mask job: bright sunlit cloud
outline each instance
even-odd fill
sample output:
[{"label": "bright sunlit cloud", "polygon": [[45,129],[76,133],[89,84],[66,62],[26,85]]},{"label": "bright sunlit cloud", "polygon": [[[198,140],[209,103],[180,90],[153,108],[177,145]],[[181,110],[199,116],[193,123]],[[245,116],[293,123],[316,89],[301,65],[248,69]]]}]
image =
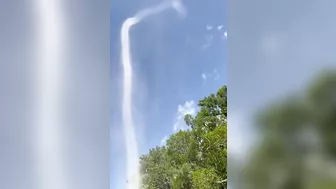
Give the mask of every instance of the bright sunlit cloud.
[{"label": "bright sunlit cloud", "polygon": [[184,119],[185,115],[189,114],[193,116],[196,115],[197,111],[197,105],[192,99],[191,101],[187,101],[182,105],[178,105],[178,109],[176,114],[176,118],[175,122],[173,126],[173,130],[174,132],[178,132],[180,130],[185,130],[187,129],[187,125],[185,123]]}]

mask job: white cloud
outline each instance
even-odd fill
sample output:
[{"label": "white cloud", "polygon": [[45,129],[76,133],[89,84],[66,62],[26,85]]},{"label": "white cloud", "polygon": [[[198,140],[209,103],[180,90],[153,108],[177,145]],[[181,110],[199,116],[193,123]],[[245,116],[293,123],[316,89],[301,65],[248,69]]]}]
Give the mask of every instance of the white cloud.
[{"label": "white cloud", "polygon": [[201,76],[203,80],[206,80],[207,78],[207,74],[206,73],[202,73]]},{"label": "white cloud", "polygon": [[212,79],[217,80],[221,77],[220,76],[218,72],[217,69],[214,69],[212,72],[208,73],[202,73],[201,76],[204,81],[210,78],[214,78]]},{"label": "white cloud", "polygon": [[224,40],[227,39],[227,31],[224,31],[224,32],[221,38]]},{"label": "white cloud", "polygon": [[[202,50],[203,48],[203,50],[208,48],[211,47],[214,42],[214,39],[218,39],[225,40],[227,39],[227,31],[225,30],[223,30],[223,25],[218,25],[220,26],[217,26],[218,33],[213,34],[209,34],[209,33],[205,35],[204,40],[205,38],[205,41],[201,47]],[[212,26],[208,25],[207,24],[207,29],[209,32],[212,28]]]},{"label": "white cloud", "polygon": [[227,134],[229,139],[228,142],[228,150],[230,154],[236,160],[244,162],[248,156],[250,152],[249,150],[255,145],[256,141],[255,134],[255,130],[249,125],[248,124],[252,120],[248,120],[251,119],[245,114],[241,112],[231,112],[228,117],[228,132]]},{"label": "white cloud", "polygon": [[173,126],[173,131],[176,132],[180,130],[185,130],[187,129],[187,125],[185,124],[184,119],[185,115],[189,114],[193,116],[195,116],[197,111],[197,104],[192,100],[190,101],[186,101],[184,105],[178,105],[178,109],[176,114],[176,118],[175,122]]},{"label": "white cloud", "polygon": [[212,30],[213,26],[211,25],[207,25],[206,28],[208,30]]},{"label": "white cloud", "polygon": [[161,140],[161,146],[165,145],[168,138],[168,136],[164,136]]},{"label": "white cloud", "polygon": [[213,76],[215,80],[218,80],[220,76],[218,72],[217,73],[217,69],[214,69],[213,72]]},{"label": "white cloud", "polygon": [[236,156],[242,156],[245,148],[245,144],[244,139],[242,132],[244,127],[243,124],[243,118],[238,114],[231,114],[228,119],[228,138],[230,138],[230,140],[228,140],[228,148],[230,149],[230,153]]},{"label": "white cloud", "polygon": [[206,35],[205,38],[205,42],[202,47],[202,49],[204,49],[208,48],[212,45],[214,36],[212,35]]}]

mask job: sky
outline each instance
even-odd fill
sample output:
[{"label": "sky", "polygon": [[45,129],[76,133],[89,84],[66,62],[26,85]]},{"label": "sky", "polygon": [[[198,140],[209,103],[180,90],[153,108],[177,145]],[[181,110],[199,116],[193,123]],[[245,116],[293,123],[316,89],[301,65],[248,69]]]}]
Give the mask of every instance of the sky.
[{"label": "sky", "polygon": [[[220,86],[226,84],[227,42],[227,32],[226,1],[220,0],[215,0],[211,2],[186,0],[182,2],[187,10],[186,16],[181,18],[172,8],[147,19],[132,28],[130,36],[132,52],[134,75],[134,98],[133,110],[138,143],[140,154],[146,154],[150,148],[164,144],[165,139],[178,130],[187,128],[183,120],[184,115],[188,113],[193,114],[197,113],[197,102],[204,97],[217,91]],[[137,12],[144,8],[157,5],[161,1],[147,0],[138,1],[134,0],[112,0],[111,5],[111,94],[112,99],[111,122],[111,188],[123,188],[125,184],[125,155],[123,133],[121,122],[120,106],[122,83],[122,69],[120,59],[120,29],[123,22],[126,18],[134,16]]]},{"label": "sky", "polygon": [[[255,1],[237,0],[230,2],[229,9],[225,0],[211,1],[190,1],[184,2],[189,12],[184,20],[179,19],[168,11],[137,26],[132,32],[135,65],[139,79],[137,84],[138,88],[139,112],[145,112],[139,122],[138,130],[141,153],[146,153],[149,148],[160,144],[162,139],[172,133],[178,117],[178,109],[193,112],[193,103],[202,97],[216,91],[220,85],[229,83],[228,98],[228,145],[229,157],[240,158],[244,160],[249,157],[247,153],[258,138],[253,120],[255,115],[264,107],[293,93],[302,91],[316,75],[323,69],[327,69],[336,67],[335,38],[336,25],[334,20],[336,12],[332,9],[336,6],[336,1],[328,0],[319,2],[311,0],[307,1],[294,1],[289,0],[279,1],[259,0]],[[111,20],[111,39],[112,85],[117,87],[120,82],[120,68],[118,60],[118,47],[119,27],[125,18],[150,5],[158,3],[155,1],[121,1],[112,1]],[[119,126],[114,126],[112,121],[111,135],[112,143],[112,158],[111,177],[112,188],[120,188],[117,181],[123,177],[115,177],[122,168],[122,146],[117,141],[121,141],[122,132]],[[229,37],[221,41],[216,28],[222,25],[223,31],[229,31]],[[216,81],[215,68],[220,77]],[[206,41],[212,41],[211,45]]]},{"label": "sky", "polygon": [[[254,127],[253,118],[262,108],[291,94],[301,90],[324,68],[335,67],[336,57],[334,51],[336,26],[332,19],[336,16],[332,8],[336,3],[331,0],[318,2],[314,1],[271,1],[265,0],[251,1],[239,0],[231,2],[228,10],[226,0],[207,2],[200,1],[196,2],[189,1],[185,2],[188,12],[187,16],[184,20],[180,20],[168,12],[140,24],[132,32],[135,56],[136,68],[141,79],[137,85],[144,90],[139,90],[139,98],[146,114],[138,129],[141,152],[146,153],[148,149],[161,143],[162,138],[172,133],[180,104],[180,110],[185,110],[184,106],[192,106],[192,102],[214,91],[222,84],[229,83],[228,98],[229,107],[228,112],[228,145],[229,157],[248,158],[246,154],[258,138]],[[138,11],[141,8],[157,3],[153,1],[132,3],[128,1],[112,3],[111,18],[111,27],[121,25],[122,20]],[[118,58],[118,29],[111,29],[111,43],[112,47],[111,62],[116,74],[114,80],[117,84],[119,73]],[[121,157],[112,160],[111,177],[115,176],[122,167],[121,162],[120,167],[113,166],[122,161],[122,148],[112,142],[112,159],[115,153]],[[210,32],[215,32],[219,25],[223,25],[223,31],[229,31],[229,38],[225,40],[215,40],[220,38],[205,35]],[[115,135],[122,136],[119,128],[111,126],[111,140],[120,141]],[[214,73],[216,68],[220,79],[215,80],[205,73]],[[111,179],[112,188],[119,188],[113,179],[122,179],[122,177],[115,177]],[[206,40],[213,40],[212,44],[208,47]],[[141,50],[135,47],[141,44]]]}]

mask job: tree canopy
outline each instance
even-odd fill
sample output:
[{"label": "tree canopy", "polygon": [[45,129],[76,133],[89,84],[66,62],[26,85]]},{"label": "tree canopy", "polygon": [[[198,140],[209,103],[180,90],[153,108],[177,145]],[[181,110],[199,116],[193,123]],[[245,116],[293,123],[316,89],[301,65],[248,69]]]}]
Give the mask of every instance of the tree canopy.
[{"label": "tree canopy", "polygon": [[262,137],[261,141],[252,152],[252,156],[245,167],[244,184],[242,188],[255,189],[267,189],[271,188],[286,189],[305,189],[336,188],[335,176],[336,166],[336,93],[336,72],[333,70],[321,74],[303,91],[293,95],[286,99],[267,106],[259,115],[257,125]]},{"label": "tree canopy", "polygon": [[196,116],[186,115],[184,120],[189,127],[187,131],[180,131],[170,136],[165,145],[151,149],[148,154],[141,156],[140,160],[142,181],[142,189],[226,189],[227,185],[226,181],[227,177],[227,86],[222,86],[215,94],[211,94],[198,102],[200,109]]}]

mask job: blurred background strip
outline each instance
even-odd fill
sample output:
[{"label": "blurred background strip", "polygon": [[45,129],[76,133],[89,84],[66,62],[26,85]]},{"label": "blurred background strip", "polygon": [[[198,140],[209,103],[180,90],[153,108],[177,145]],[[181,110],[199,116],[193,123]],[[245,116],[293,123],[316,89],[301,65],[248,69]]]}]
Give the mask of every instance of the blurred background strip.
[{"label": "blurred background strip", "polygon": [[14,189],[41,188],[62,188],[67,189],[78,188],[87,189],[110,188],[109,159],[110,127],[110,38],[110,2],[106,0],[66,0],[35,0],[31,1],[11,0],[5,0],[0,2],[0,21],[1,25],[0,36],[0,104],[0,188]]},{"label": "blurred background strip", "polygon": [[229,156],[228,177],[229,189],[304,189],[335,188],[336,158],[336,123],[335,115],[336,59],[335,48],[336,14],[333,8],[336,2],[331,0],[319,1],[288,0],[276,1],[261,0],[253,1],[238,0],[229,2],[228,27],[230,35],[228,42],[229,51],[228,76],[229,89],[228,94],[229,103],[228,112],[228,148]]}]

